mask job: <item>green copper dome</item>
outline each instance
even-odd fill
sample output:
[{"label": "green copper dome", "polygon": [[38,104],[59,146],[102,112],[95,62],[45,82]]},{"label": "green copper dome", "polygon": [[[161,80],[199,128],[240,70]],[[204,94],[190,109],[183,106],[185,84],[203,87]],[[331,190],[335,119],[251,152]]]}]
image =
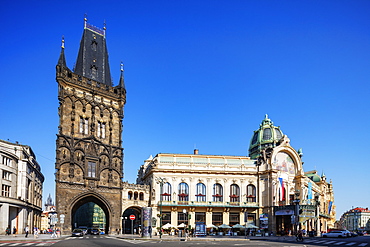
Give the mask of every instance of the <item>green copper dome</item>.
[{"label": "green copper dome", "polygon": [[269,147],[275,147],[277,142],[283,137],[283,134],[279,127],[273,125],[273,122],[269,119],[267,114],[266,114],[264,119],[260,125],[259,129],[255,131],[250,143],[249,152],[249,156],[252,158],[256,158],[262,149]]}]

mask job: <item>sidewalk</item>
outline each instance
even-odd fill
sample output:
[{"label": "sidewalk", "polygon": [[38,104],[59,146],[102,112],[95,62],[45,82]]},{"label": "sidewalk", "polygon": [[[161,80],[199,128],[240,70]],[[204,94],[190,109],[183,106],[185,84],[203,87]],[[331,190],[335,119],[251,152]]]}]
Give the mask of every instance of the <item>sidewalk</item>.
[{"label": "sidewalk", "polygon": [[[258,236],[260,237],[252,236],[206,236],[204,237],[191,237],[189,241],[242,241],[263,240],[270,240],[275,241],[284,240],[295,239],[295,236]],[[121,234],[117,235],[111,235],[109,236],[114,236],[118,238],[127,239],[131,239],[152,240],[157,240],[161,239],[162,241],[183,241],[186,239],[183,237],[173,236],[167,235],[163,235],[162,238],[158,236],[152,236],[152,238],[142,238],[138,235],[124,234],[125,235]]]},{"label": "sidewalk", "polygon": [[10,235],[0,235],[0,241],[25,241],[23,240],[32,241],[36,241],[55,240],[59,240],[69,236],[71,235],[62,235],[61,237],[57,238],[53,238],[52,239],[51,234],[40,234],[39,233],[38,238],[34,238],[34,235],[30,233],[26,239],[25,234],[16,234],[16,236],[13,236],[12,234]]}]

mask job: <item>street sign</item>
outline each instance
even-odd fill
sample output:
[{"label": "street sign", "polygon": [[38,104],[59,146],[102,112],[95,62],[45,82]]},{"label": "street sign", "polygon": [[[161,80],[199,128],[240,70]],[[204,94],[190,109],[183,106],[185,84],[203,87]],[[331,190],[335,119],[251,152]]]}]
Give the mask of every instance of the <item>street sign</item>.
[{"label": "street sign", "polygon": [[135,215],[130,215],[129,218],[131,220],[135,220]]}]

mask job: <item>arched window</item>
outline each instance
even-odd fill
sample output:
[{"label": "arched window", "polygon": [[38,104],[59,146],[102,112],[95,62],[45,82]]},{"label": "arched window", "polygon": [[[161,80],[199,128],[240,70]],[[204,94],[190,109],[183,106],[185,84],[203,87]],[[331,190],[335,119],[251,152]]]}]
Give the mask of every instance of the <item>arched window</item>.
[{"label": "arched window", "polygon": [[250,184],[247,187],[247,202],[256,202],[256,189],[254,185]]},{"label": "arched window", "polygon": [[132,200],[132,195],[133,195],[132,191],[129,191],[128,194],[128,199],[131,200]]},{"label": "arched window", "polygon": [[198,183],[196,186],[196,199],[198,202],[202,202],[206,201],[206,186],[202,183]]},{"label": "arched window", "polygon": [[217,183],[213,185],[213,201],[216,202],[222,202],[223,200],[223,189],[222,185],[221,185]]},{"label": "arched window", "polygon": [[240,202],[240,190],[238,185],[236,184],[232,184],[230,187],[230,202]]},{"label": "arched window", "polygon": [[164,201],[171,201],[171,195],[172,191],[171,184],[167,182],[163,184],[161,198],[162,196],[161,200]]},{"label": "arched window", "polygon": [[134,192],[134,200],[137,200],[138,198],[138,192]]},{"label": "arched window", "polygon": [[178,201],[188,201],[189,199],[189,188],[187,183],[186,183],[183,182],[179,184],[178,189]]},{"label": "arched window", "polygon": [[140,192],[139,195],[139,200],[143,201],[144,200],[144,196],[143,192]]}]

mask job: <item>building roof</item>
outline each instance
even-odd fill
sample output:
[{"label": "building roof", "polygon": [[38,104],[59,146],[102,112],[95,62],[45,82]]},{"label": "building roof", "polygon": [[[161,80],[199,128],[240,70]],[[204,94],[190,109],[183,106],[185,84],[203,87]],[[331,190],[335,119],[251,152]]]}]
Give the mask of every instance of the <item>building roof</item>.
[{"label": "building roof", "polygon": [[266,114],[264,119],[263,119],[259,129],[255,131],[251,140],[249,150],[249,156],[252,158],[257,158],[258,155],[262,149],[269,147],[275,147],[278,142],[283,136],[283,134],[279,127],[273,125],[273,122],[269,119],[267,114]]},{"label": "building roof", "polygon": [[77,59],[75,67],[74,72],[79,75],[96,81],[105,85],[112,86],[112,82],[108,58],[108,53],[105,36],[105,29],[100,29],[87,23],[86,17],[85,20],[85,24]]}]

